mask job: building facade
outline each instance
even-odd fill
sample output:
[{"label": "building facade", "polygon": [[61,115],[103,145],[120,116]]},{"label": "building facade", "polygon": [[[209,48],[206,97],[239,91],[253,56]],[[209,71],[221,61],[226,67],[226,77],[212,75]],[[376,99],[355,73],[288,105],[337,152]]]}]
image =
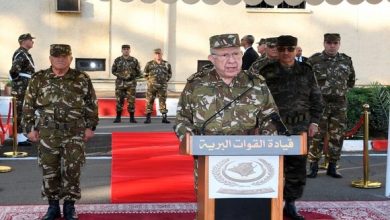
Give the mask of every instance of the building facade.
[{"label": "building facade", "polygon": [[[307,56],[323,50],[323,34],[327,32],[336,32],[341,34],[341,51],[352,57],[356,72],[358,85],[366,85],[376,81],[386,85],[390,85],[390,74],[386,73],[390,62],[389,56],[390,40],[390,2],[386,0],[309,0],[300,8],[268,8],[261,6],[252,8],[245,4],[258,4],[259,0],[191,0],[80,0],[79,12],[58,12],[58,0],[0,0],[0,79],[7,80],[13,52],[18,46],[17,37],[23,33],[30,33],[36,38],[34,47],[30,51],[35,61],[36,70],[49,67],[49,45],[55,43],[66,43],[72,46],[74,60],[72,68],[78,60],[79,66],[88,61],[100,61],[97,71],[87,71],[99,89],[99,82],[109,82],[104,89],[114,89],[113,76],[111,72],[111,66],[114,59],[121,54],[121,44],[131,44],[131,55],[140,60],[142,70],[145,64],[153,58],[153,48],[163,48],[165,59],[172,64],[173,76],[169,85],[169,91],[181,91],[187,78],[196,71],[199,60],[206,60],[209,53],[209,36],[222,33],[237,33],[241,36],[252,33],[257,39],[288,34],[298,37],[298,43],[303,49],[303,54]],[[282,2],[296,4],[303,0],[280,1],[276,0],[267,0],[263,3],[270,5]]]}]

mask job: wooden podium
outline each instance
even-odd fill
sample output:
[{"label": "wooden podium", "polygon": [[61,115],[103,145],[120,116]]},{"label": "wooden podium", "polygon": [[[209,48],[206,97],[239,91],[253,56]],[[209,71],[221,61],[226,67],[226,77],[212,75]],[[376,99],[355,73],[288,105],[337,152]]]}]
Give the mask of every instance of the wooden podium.
[{"label": "wooden podium", "polygon": [[283,155],[302,155],[307,154],[307,133],[302,133],[301,135],[281,136],[264,136],[260,135],[246,136],[240,136],[236,135],[230,136],[215,135],[209,136],[192,136],[187,134],[185,138],[180,145],[180,154],[193,155],[198,157],[198,187],[197,194],[198,220],[215,220],[215,199],[210,198],[209,172],[210,168],[210,159],[214,156],[278,156],[279,168],[276,174],[278,179],[277,194],[277,198],[271,198],[271,220],[278,220],[283,219],[283,188],[284,184],[283,169]]}]

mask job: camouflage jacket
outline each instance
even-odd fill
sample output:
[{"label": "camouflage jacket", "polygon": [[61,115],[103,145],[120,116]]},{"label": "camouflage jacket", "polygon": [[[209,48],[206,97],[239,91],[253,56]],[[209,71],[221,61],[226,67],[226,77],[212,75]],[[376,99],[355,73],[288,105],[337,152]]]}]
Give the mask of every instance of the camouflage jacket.
[{"label": "camouflage jacket", "polygon": [[138,78],[141,78],[142,76],[140,65],[137,59],[134,57],[128,56],[130,57],[126,58],[122,56],[115,58],[112,68],[112,74],[116,76],[117,77],[116,84],[117,85],[126,85],[126,82],[129,82],[129,85],[133,85],[130,82]]},{"label": "camouflage jacket", "polygon": [[[278,107],[281,117],[286,124],[288,118],[296,118],[296,124],[302,124],[298,130],[301,131],[305,131],[308,127],[309,123],[319,123],[323,110],[324,106],[321,93],[314,75],[311,68],[308,64],[295,61],[294,65],[291,69],[286,70],[281,66],[279,62],[274,62],[267,65],[260,69],[260,73],[266,80],[266,82]],[[297,132],[297,129],[288,126],[288,129]]]},{"label": "camouflage jacket", "polygon": [[266,65],[273,62],[277,62],[274,60],[272,60],[265,56],[263,57],[264,56],[260,57],[259,57],[251,66],[248,70],[248,74],[251,75],[256,76],[260,75],[259,70],[263,68]]},{"label": "camouflage jacket", "polygon": [[146,65],[144,71],[144,75],[145,79],[152,83],[157,83],[161,84],[166,83],[171,79],[172,75],[171,65],[166,61],[164,60],[163,59],[159,65],[155,60],[150,60]]},{"label": "camouflage jacket", "polygon": [[312,65],[313,71],[317,78],[318,84],[324,97],[331,96],[339,97],[343,97],[347,94],[348,89],[353,87],[355,83],[355,71],[350,57],[342,53],[338,53],[337,55],[333,57],[329,56],[324,52],[320,53],[317,53],[311,56],[307,62]]},{"label": "camouflage jacket", "polygon": [[[243,71],[238,74],[233,80],[231,84],[227,85],[218,75],[214,68],[211,69],[205,69],[201,72],[197,72],[190,77],[180,97],[177,110],[175,132],[181,141],[184,137],[186,132],[193,134],[199,135],[204,127],[204,134],[208,135],[212,134],[217,135],[238,135],[261,134],[276,134],[276,128],[269,115],[278,111],[273,99],[262,77],[251,78]],[[219,114],[214,115],[242,93],[242,96]]]},{"label": "camouflage jacket", "polygon": [[35,69],[34,62],[31,55],[25,48],[21,47],[14,52],[12,59],[12,66],[9,72],[10,75],[13,80],[18,80],[19,78],[19,73],[23,73],[25,74],[32,75],[35,71]]},{"label": "camouflage jacket", "polygon": [[62,77],[56,77],[50,68],[33,74],[26,92],[25,101],[23,109],[23,123],[28,133],[33,128],[38,128],[46,122],[65,123],[72,123],[75,127],[82,128],[92,128],[97,126],[98,122],[98,110],[96,94],[89,76],[85,73],[77,70],[71,69]]}]

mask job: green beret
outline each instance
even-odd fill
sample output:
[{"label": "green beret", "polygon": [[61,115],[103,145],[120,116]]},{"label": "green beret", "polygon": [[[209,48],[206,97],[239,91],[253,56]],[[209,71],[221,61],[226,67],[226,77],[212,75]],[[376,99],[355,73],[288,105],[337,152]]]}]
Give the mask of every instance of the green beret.
[{"label": "green beret", "polygon": [[209,38],[210,44],[210,48],[214,49],[221,48],[236,47],[240,47],[240,39],[238,34],[222,34],[220,35],[215,35]]},{"label": "green beret", "polygon": [[324,35],[324,41],[328,41],[332,42],[336,41],[340,41],[341,37],[340,38],[340,34],[336,33],[327,33],[325,34]]},{"label": "green beret", "polygon": [[19,42],[23,42],[21,41],[35,39],[35,37],[32,37],[30,33],[25,33],[27,34],[23,34],[19,36],[18,41]]},{"label": "green beret", "polygon": [[297,40],[298,42],[297,38],[290,35],[282,35],[277,38],[277,45],[280,46],[297,46]]},{"label": "green beret", "polygon": [[123,46],[122,44],[122,49],[126,49],[124,48],[129,49],[130,49],[130,45],[126,44],[124,44]]},{"label": "green beret", "polygon": [[70,45],[64,44],[54,44],[50,45],[50,55],[56,57],[61,56],[65,56],[72,55],[72,53]]}]

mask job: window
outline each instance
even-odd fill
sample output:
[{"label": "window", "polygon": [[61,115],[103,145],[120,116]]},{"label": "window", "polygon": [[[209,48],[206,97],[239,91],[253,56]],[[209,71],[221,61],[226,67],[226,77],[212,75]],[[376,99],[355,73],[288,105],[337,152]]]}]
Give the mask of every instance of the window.
[{"label": "window", "polygon": [[105,59],[86,58],[76,58],[75,60],[76,64],[75,65],[77,70],[84,71],[104,71],[106,70]]},{"label": "window", "polygon": [[57,0],[56,3],[56,7],[57,12],[80,12],[80,0]]},{"label": "window", "polygon": [[270,5],[269,5],[264,1],[263,0],[260,4],[256,5],[246,5],[246,8],[255,8],[266,9],[270,8],[271,9],[275,8],[282,9],[305,9],[306,3],[304,0],[301,4],[294,6],[292,6],[287,3],[284,1],[280,4],[276,6]]}]

